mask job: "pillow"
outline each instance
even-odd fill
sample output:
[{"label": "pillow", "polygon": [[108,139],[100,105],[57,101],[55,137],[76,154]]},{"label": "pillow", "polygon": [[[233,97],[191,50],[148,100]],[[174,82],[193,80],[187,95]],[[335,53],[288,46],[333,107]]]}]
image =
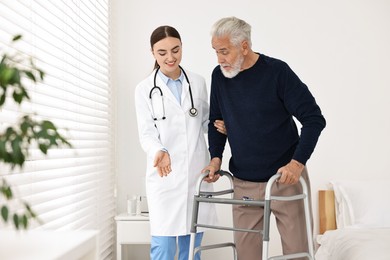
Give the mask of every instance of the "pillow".
[{"label": "pillow", "polygon": [[350,226],[371,227],[390,227],[390,205],[388,201],[390,197],[390,180],[369,180],[365,181],[331,181],[335,193],[336,205],[336,221],[338,228],[341,228]]},{"label": "pillow", "polygon": [[361,260],[373,259],[378,260],[389,260],[390,248],[388,245],[390,238],[390,229],[386,228],[356,228],[352,227],[348,228],[326,231],[323,235],[317,237],[317,240],[320,245],[315,255],[315,260],[346,260],[344,259]]},{"label": "pillow", "polygon": [[331,181],[331,184],[334,191],[335,200],[335,204],[336,222],[337,228],[343,228],[349,226],[351,226],[352,221],[350,216],[348,204],[345,198],[345,193],[343,190],[342,186],[342,182],[338,181]]}]

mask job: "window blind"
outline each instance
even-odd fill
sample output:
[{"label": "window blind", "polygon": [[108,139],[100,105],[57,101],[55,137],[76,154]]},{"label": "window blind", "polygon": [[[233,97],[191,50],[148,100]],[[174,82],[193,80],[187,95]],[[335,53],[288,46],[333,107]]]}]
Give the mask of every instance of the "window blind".
[{"label": "window blind", "polygon": [[[24,54],[33,56],[37,66],[46,73],[44,81],[37,84],[26,83],[31,98],[30,102],[25,102],[19,107],[8,101],[0,112],[0,128],[4,129],[15,122],[21,114],[26,113],[52,121],[73,146],[69,148],[52,148],[45,157],[35,146],[31,148],[29,157],[22,169],[16,168],[12,170],[4,165],[0,165],[1,176],[6,178],[18,198],[28,201],[43,224],[31,223],[30,229],[51,229],[60,230],[93,229],[99,230],[99,247],[100,259],[113,259],[114,227],[113,220],[115,212],[114,189],[115,184],[113,156],[114,144],[112,91],[110,83],[109,0],[91,0],[87,1],[69,0],[46,1],[42,0],[0,1],[0,47],[8,51],[17,50]],[[10,44],[12,37],[21,33],[22,39],[14,44]]]}]

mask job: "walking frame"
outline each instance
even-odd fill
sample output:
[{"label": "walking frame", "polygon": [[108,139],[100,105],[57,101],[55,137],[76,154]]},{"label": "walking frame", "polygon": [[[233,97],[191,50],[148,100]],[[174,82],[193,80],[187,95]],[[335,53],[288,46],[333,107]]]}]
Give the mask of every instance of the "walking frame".
[{"label": "walking frame", "polygon": [[[271,196],[271,187],[282,174],[278,173],[271,177],[267,183],[265,191],[265,200],[236,200],[232,198],[220,198],[219,196],[233,193],[233,176],[228,171],[220,171],[217,173],[228,178],[230,182],[231,188],[224,190],[212,192],[200,190],[203,179],[208,175],[208,172],[202,174],[199,178],[197,184],[197,189],[194,198],[192,217],[190,240],[189,260],[193,260],[198,251],[227,247],[231,247],[233,251],[234,260],[237,260],[237,254],[235,244],[230,242],[201,246],[195,248],[195,237],[197,232],[197,228],[200,227],[211,229],[227,230],[232,231],[259,233],[263,238],[262,260],[284,260],[302,257],[306,257],[307,259],[314,260],[314,251],[313,236],[311,227],[309,201],[307,185],[303,178],[301,176],[299,180],[302,187],[302,194],[290,196]],[[268,257],[269,251],[271,203],[272,200],[287,201],[300,200],[304,200],[304,206],[309,252],[303,252],[286,255],[283,255]],[[255,206],[264,207],[264,212],[263,229],[261,230],[235,228],[222,226],[216,226],[197,223],[198,220],[199,202],[206,203],[212,203],[238,205]]]}]

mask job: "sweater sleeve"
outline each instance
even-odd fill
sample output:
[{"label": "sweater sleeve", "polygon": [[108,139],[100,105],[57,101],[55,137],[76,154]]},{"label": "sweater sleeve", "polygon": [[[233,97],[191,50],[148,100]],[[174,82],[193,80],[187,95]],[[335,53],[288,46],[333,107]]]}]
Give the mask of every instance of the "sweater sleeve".
[{"label": "sweater sleeve", "polygon": [[286,63],[283,63],[282,69],[279,78],[279,93],[284,103],[286,108],[302,125],[299,141],[292,158],[304,164],[307,162],[314,150],[320,135],[326,124],[325,118],[323,116],[321,110],[312,94],[307,87],[290,68]]},{"label": "sweater sleeve", "polygon": [[220,105],[218,98],[219,97],[218,93],[219,91],[218,86],[218,82],[216,74],[217,67],[212,74],[211,86],[210,97],[210,112],[208,130],[208,134],[209,150],[211,158],[217,157],[222,159],[222,157],[226,142],[227,138],[226,135],[219,133],[213,125],[215,120],[223,120]]}]

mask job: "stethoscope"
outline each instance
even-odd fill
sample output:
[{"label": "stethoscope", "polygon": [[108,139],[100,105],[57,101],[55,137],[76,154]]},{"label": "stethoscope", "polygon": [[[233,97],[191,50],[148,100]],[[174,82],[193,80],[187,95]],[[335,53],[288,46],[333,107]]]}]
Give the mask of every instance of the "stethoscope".
[{"label": "stethoscope", "polygon": [[[156,85],[156,77],[158,72],[160,68],[157,68],[154,77],[154,87],[150,90],[149,97],[151,101],[151,102],[153,117],[154,120],[159,120],[157,119],[159,118],[155,117],[154,106],[152,100],[152,98],[154,90],[158,90],[160,93],[161,98],[162,102],[162,106],[163,114],[161,118],[163,120],[167,119],[166,118],[165,113],[165,109],[163,97],[163,93],[161,89],[161,88]],[[180,66],[179,66],[185,77],[188,84],[190,97],[191,103],[191,107],[189,110],[189,115],[192,117],[194,117],[198,115],[198,111],[194,106],[193,98],[192,93],[191,86],[187,75],[183,68]]]}]

